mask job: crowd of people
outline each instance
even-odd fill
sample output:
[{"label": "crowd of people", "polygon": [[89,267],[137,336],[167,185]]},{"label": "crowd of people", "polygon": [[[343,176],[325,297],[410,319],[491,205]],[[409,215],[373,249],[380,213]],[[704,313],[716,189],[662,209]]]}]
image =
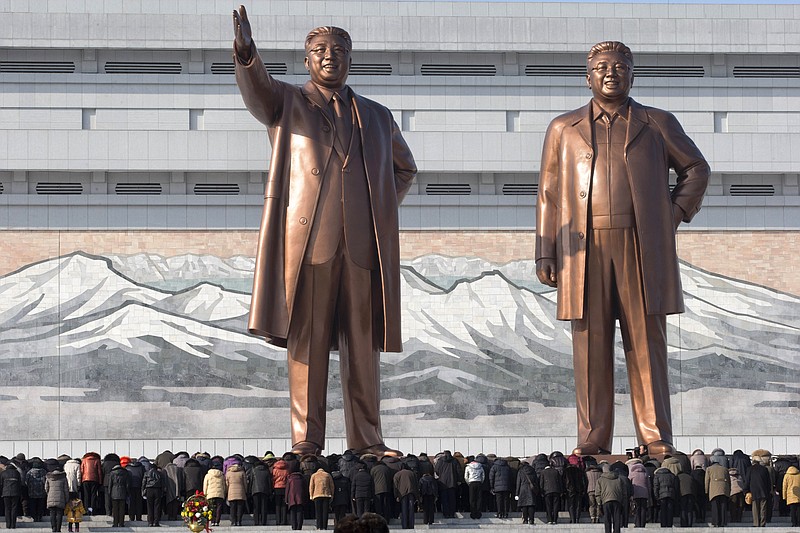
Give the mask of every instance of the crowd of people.
[{"label": "crowd of people", "polygon": [[19,514],[40,522],[48,511],[53,532],[60,531],[65,516],[70,531],[79,532],[83,514],[112,516],[113,526],[124,526],[126,516],[132,521],[141,521],[145,515],[149,526],[157,527],[164,514],[166,520],[179,520],[183,500],[200,492],[206,496],[213,510],[212,526],[226,514],[232,526],[241,526],[245,513],[251,513],[254,525],[277,524],[301,530],[305,519],[315,519],[316,529],[327,529],[331,514],[336,529],[355,527],[352,520],[377,514],[388,523],[399,518],[401,528],[413,528],[418,511],[424,524],[433,524],[437,514],[444,519],[456,518],[458,511],[476,520],[491,512],[497,519],[508,520],[511,512],[521,513],[522,524],[533,524],[536,512],[543,512],[546,524],[558,524],[560,511],[567,511],[570,523],[579,523],[584,512],[592,523],[604,522],[607,533],[627,526],[644,527],[649,521],[671,528],[676,517],[683,528],[706,522],[719,527],[741,520],[746,506],[752,510],[754,526],[764,526],[772,520],[773,510],[791,517],[791,526],[800,527],[800,473],[797,456],[773,456],[765,450],[756,450],[749,456],[738,450],[731,455],[718,448],[708,454],[696,449],[690,456],[679,452],[656,460],[640,448],[626,460],[611,461],[552,452],[523,459],[485,454],[466,456],[446,450],[431,457],[423,453],[401,457],[357,455],[352,451],[327,456],[266,453],[263,457],[235,455],[227,457],[165,451],[152,459],[89,452],[78,458],[63,456],[44,460],[19,454],[10,459],[0,456],[0,514],[4,514],[7,529],[15,529]]}]

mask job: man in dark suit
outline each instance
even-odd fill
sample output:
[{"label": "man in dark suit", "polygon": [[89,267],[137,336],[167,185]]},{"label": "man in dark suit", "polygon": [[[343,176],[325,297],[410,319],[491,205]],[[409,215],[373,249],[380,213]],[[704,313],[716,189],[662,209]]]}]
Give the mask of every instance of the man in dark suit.
[{"label": "man in dark suit", "polygon": [[[680,222],[689,222],[699,209],[711,170],[702,155],[671,113],[639,104],[628,96],[633,83],[633,55],[623,43],[608,41],[594,45],[587,58],[587,83],[594,96],[588,105],[555,118],[548,127],[543,150],[537,208],[536,247],[537,278],[546,285],[558,288],[557,319],[572,321],[573,349],[578,425],[578,454],[609,453],[613,434],[614,396],[614,342],[616,318],[620,321],[629,377],[635,429],[640,443],[647,445],[650,455],[673,452],[666,341],[666,315],[684,311],[674,234]],[[677,172],[677,185],[669,192],[669,168]]]},{"label": "man in dark suit", "polygon": [[253,42],[246,10],[243,6],[234,13],[236,79],[248,110],[268,128],[272,152],[256,261],[249,330],[266,338],[268,342],[288,348],[288,358],[293,450],[298,453],[320,453],[325,442],[327,379],[330,349],[338,345],[348,447],[363,453],[399,455],[384,445],[380,423],[379,350],[401,352],[398,207],[416,175],[415,161],[388,109],[353,92],[346,84],[351,62],[351,40],[346,31],[332,26],[313,29],[305,41],[305,65],[312,79],[299,88],[274,79],[267,72]]}]

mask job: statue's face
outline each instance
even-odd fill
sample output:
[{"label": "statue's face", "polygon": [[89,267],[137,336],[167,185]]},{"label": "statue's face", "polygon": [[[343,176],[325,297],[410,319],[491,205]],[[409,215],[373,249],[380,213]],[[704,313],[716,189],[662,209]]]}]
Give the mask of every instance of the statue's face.
[{"label": "statue's face", "polygon": [[602,102],[620,101],[627,97],[633,85],[633,65],[628,58],[618,52],[610,51],[601,53],[592,58],[588,66],[587,83],[593,94],[594,98]]},{"label": "statue's face", "polygon": [[332,89],[339,89],[345,85],[351,63],[351,54],[344,39],[337,35],[318,35],[313,38],[308,47],[305,61],[305,65],[310,74],[312,81],[320,86]]}]

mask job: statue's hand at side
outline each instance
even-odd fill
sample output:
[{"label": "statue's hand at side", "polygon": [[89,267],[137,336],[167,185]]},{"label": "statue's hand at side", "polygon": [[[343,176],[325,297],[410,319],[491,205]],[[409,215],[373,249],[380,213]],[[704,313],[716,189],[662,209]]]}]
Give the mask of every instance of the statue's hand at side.
[{"label": "statue's hand at side", "polygon": [[556,261],[554,259],[542,258],[536,261],[536,271],[539,281],[544,284],[551,287],[557,287]]},{"label": "statue's hand at side", "polygon": [[235,49],[240,60],[244,63],[248,63],[251,57],[252,33],[246,10],[244,5],[240,5],[239,10],[233,10],[233,18],[235,41]]}]

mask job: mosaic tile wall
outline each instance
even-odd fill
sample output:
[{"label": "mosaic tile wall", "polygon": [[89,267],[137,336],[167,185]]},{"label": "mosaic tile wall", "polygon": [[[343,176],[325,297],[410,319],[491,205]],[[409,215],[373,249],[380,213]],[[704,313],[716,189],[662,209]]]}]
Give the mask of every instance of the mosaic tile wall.
[{"label": "mosaic tile wall", "polygon": [[[285,353],[245,333],[256,232],[40,232],[0,233],[8,251],[0,260],[0,406],[5,415],[5,440],[19,442],[133,440],[159,441],[189,435],[194,439],[281,443],[288,435]],[[555,293],[535,281],[531,235],[520,233],[458,232],[446,233],[403,233],[404,353],[382,356],[384,433],[390,440],[463,438],[544,439],[571,444],[575,431],[569,324],[555,320]],[[790,252],[797,249],[797,232],[681,233],[679,243],[687,313],[670,318],[670,374],[675,431],[679,439],[783,437],[794,443],[800,433],[795,421],[800,413],[800,314],[798,278]],[[617,360],[617,434],[623,447],[633,435],[622,354]],[[330,384],[330,434],[335,442],[344,434],[337,378]]]}]

